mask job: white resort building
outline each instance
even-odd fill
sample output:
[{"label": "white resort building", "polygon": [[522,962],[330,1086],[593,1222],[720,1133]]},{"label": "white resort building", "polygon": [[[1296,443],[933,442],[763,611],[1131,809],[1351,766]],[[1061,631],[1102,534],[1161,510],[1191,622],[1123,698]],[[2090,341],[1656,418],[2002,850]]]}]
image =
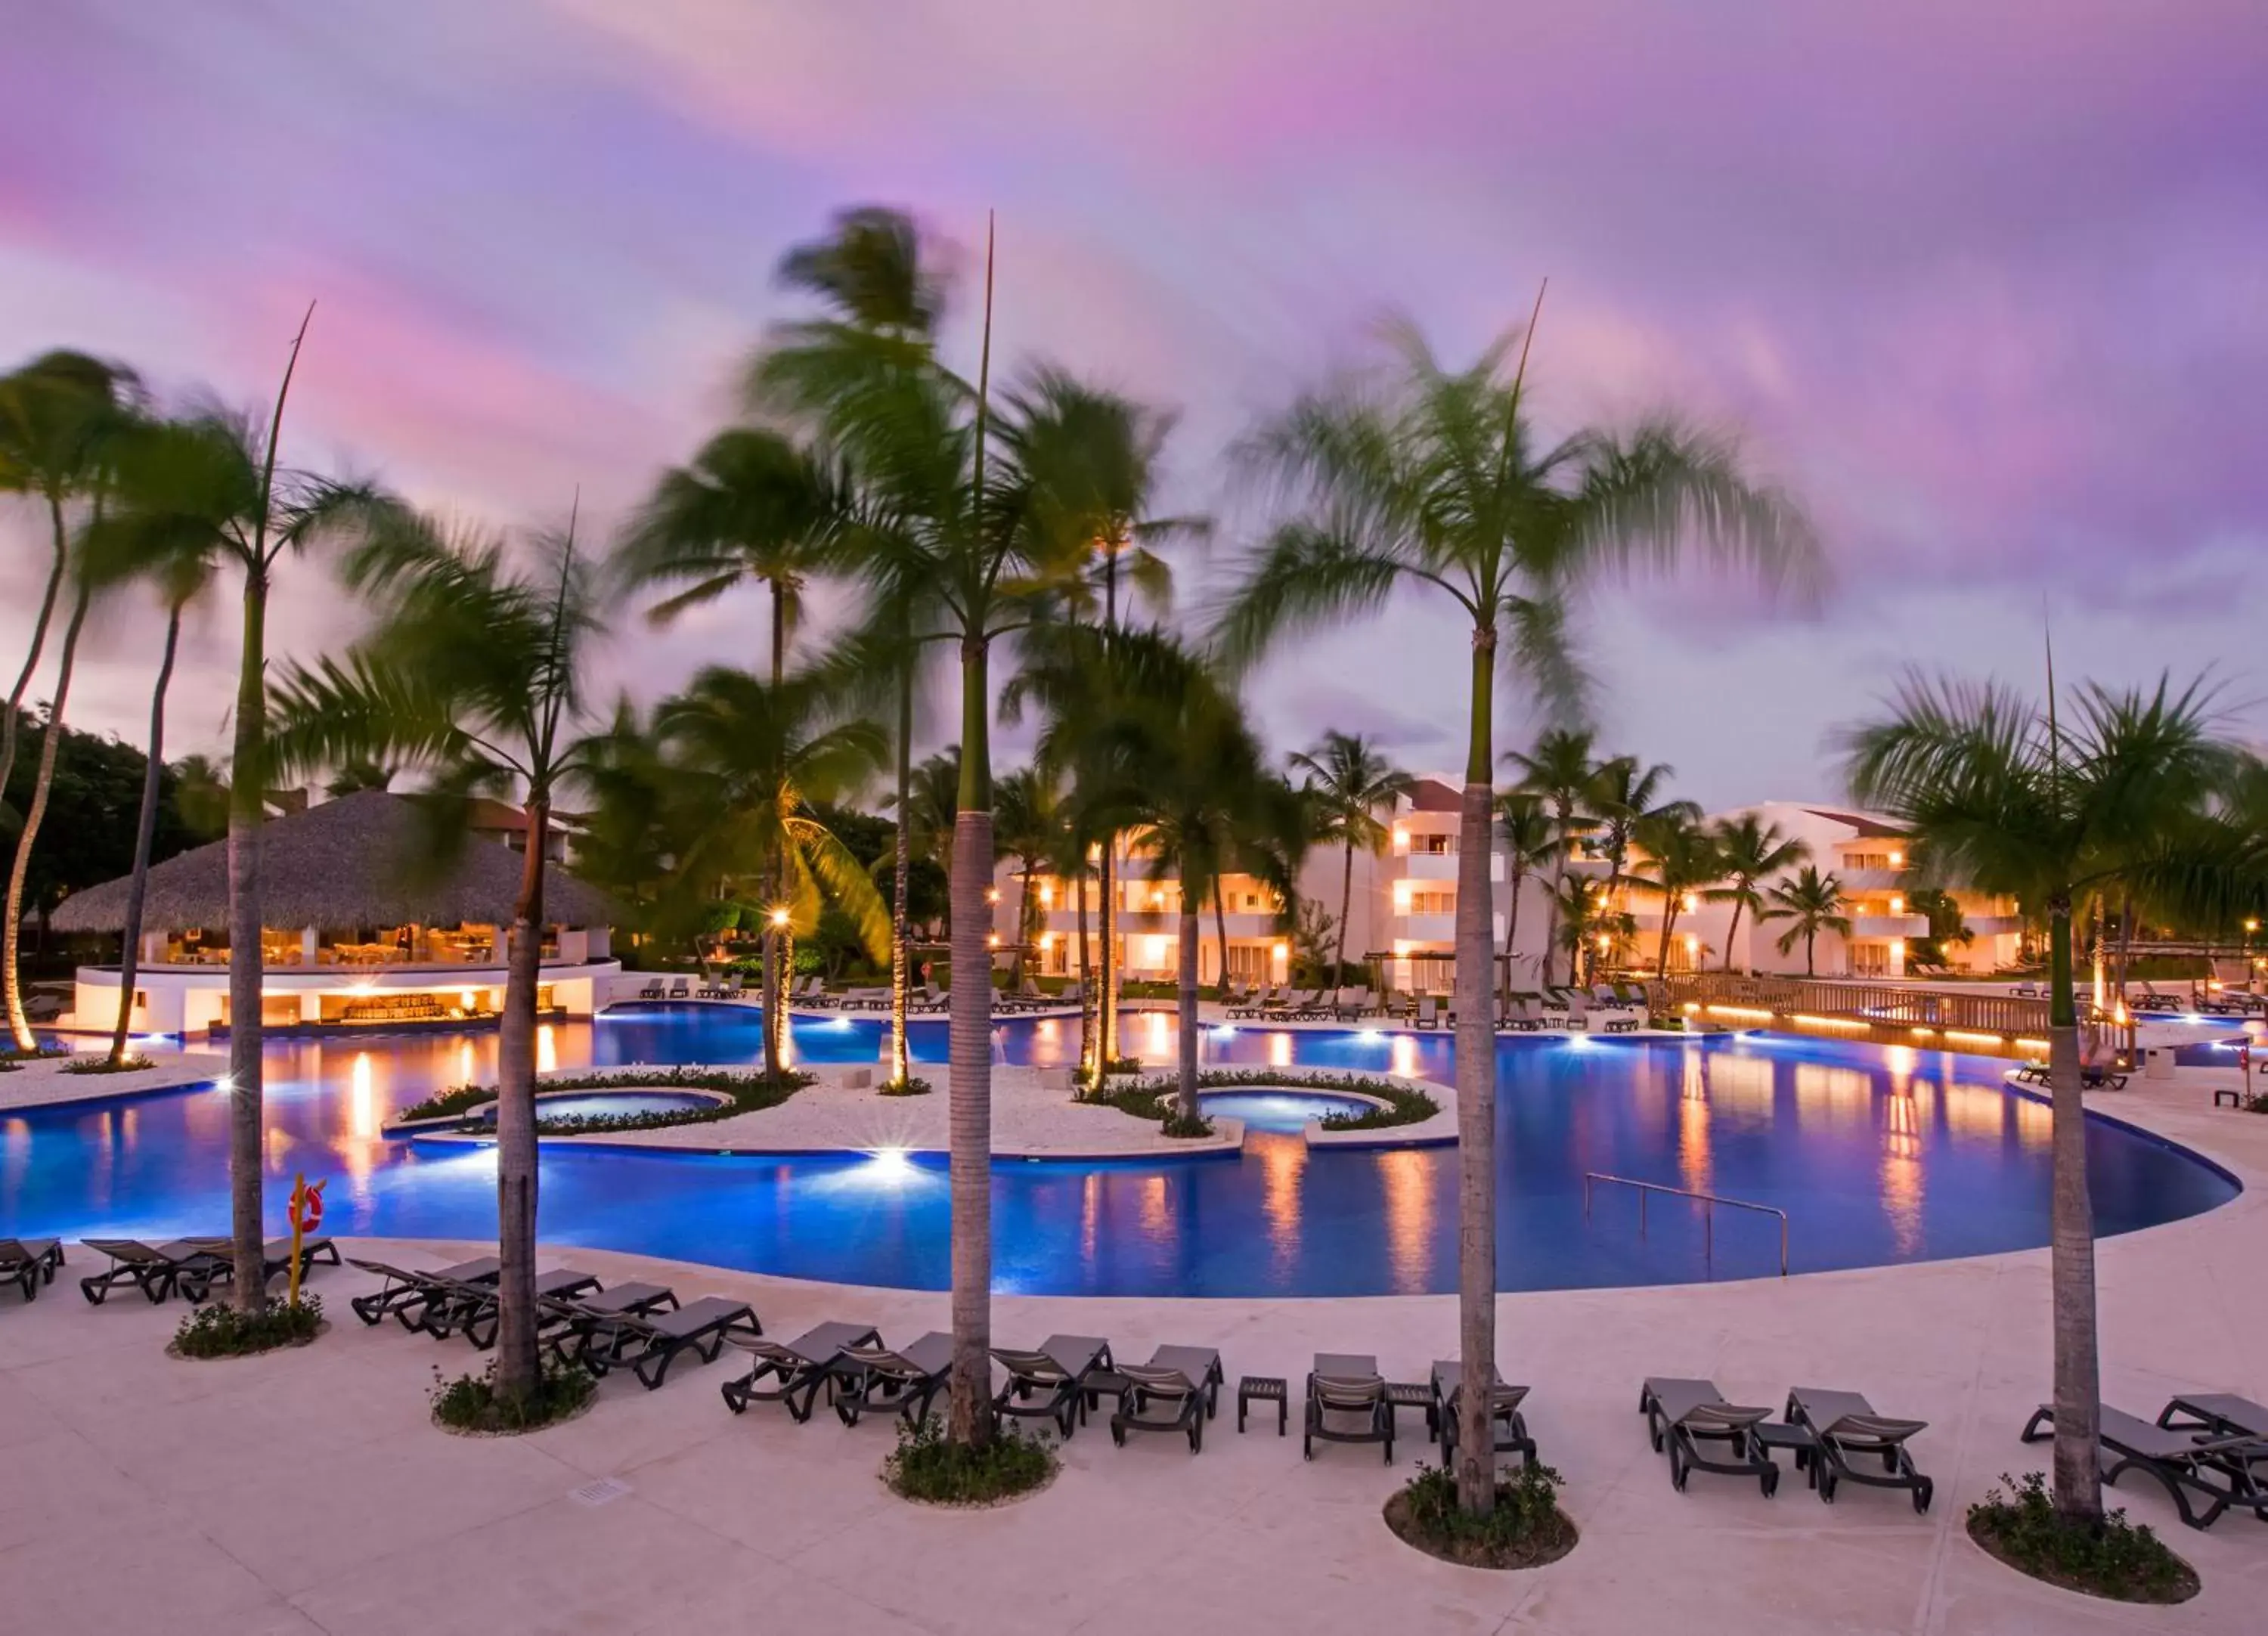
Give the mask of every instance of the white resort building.
[{"label": "white resort building", "polygon": [[[501,1008],[507,928],[519,889],[526,830],[479,822],[453,857],[438,859],[432,836],[410,798],[365,791],[271,819],[261,828],[263,1025],[280,1031],[392,1029],[493,1021]],[[190,1036],[226,1030],[230,1019],[226,842],[202,846],[156,865],[150,871],[130,1025],[137,1032]],[[556,866],[547,872],[540,1009],[551,1015],[586,1016],[604,1006],[620,963],[610,956],[609,906],[602,895]],[[65,932],[121,932],[129,882],[122,879],[70,895],[55,910],[52,924]],[[116,964],[79,967],[66,1029],[107,1032],[115,1025],[122,974]]]}]

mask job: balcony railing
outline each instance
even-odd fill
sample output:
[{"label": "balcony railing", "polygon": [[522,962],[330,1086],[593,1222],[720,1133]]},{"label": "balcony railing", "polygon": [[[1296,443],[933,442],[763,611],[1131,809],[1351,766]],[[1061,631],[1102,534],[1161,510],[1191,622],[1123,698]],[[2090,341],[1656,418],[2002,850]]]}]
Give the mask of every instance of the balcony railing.
[{"label": "balcony railing", "polygon": [[1785,1018],[1793,1021],[1820,1018],[1885,1027],[1926,1028],[1944,1034],[1962,1033],[2037,1037],[2050,1027],[2047,1001],[1999,993],[1955,993],[1905,984],[1756,976],[1712,972],[1669,976],[1661,984],[1669,1006],[1724,1006],[1755,1013],[1758,1019]]}]

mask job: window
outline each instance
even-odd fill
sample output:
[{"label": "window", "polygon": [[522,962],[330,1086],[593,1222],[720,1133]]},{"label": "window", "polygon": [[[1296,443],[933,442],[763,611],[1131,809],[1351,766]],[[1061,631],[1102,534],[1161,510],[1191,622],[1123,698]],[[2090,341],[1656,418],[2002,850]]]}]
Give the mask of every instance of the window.
[{"label": "window", "polygon": [[1455,895],[1453,891],[1413,891],[1407,895],[1406,903],[1401,894],[1396,895],[1397,911],[1408,915],[1447,915],[1454,912]]},{"label": "window", "polygon": [[1413,852],[1432,856],[1453,855],[1456,851],[1456,836],[1453,834],[1421,834],[1412,837],[1410,849]]}]

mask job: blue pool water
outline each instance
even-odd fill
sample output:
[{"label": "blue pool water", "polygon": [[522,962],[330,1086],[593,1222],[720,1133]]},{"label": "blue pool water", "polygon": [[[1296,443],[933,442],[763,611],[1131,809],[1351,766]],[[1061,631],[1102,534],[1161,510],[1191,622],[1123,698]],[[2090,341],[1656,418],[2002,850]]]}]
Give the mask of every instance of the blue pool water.
[{"label": "blue pool water", "polygon": [[1198,1102],[1207,1116],[1224,1116],[1243,1120],[1247,1131],[1295,1135],[1303,1132],[1307,1122],[1333,1115],[1361,1115],[1374,1110],[1376,1104],[1353,1097],[1300,1091],[1238,1090],[1202,1093]]},{"label": "blue pool water", "polygon": [[[607,1090],[569,1094],[558,1094],[541,1097],[537,1105],[539,1119],[630,1116],[696,1110],[717,1106],[717,1099],[689,1092],[660,1090]],[[492,1107],[482,1116],[492,1123],[496,1114]]]},{"label": "blue pool water", "polygon": [[[2004,1089],[1995,1060],[1778,1037],[1687,1041],[1498,1041],[1500,1283],[1506,1290],[1612,1286],[1759,1275],[1778,1270],[1778,1225],[1744,1212],[1718,1212],[1712,1265],[1692,1205],[1656,1198],[1643,1238],[1630,1190],[1607,1186],[1584,1211],[1585,1172],[1634,1177],[1772,1205],[1789,1212],[1792,1265],[1801,1271],[2038,1247],[2047,1238],[2048,1109]],[[1317,1152],[1256,1120],[1241,1156],[1082,1162],[1000,1161],[992,1178],[997,1286],[1004,1291],[1111,1294],[1322,1295],[1447,1291],[1454,1284],[1455,1148]],[[948,1283],[946,1172],[941,1156],[901,1156],[902,1105],[875,1100],[871,1154],[767,1157],[545,1148],[540,1202],[545,1238],[814,1279],[934,1289]],[[490,1150],[385,1139],[394,1112],[440,1087],[494,1076],[492,1035],[275,1041],[267,1066],[271,1227],[294,1171],[330,1178],[327,1228],[342,1234],[481,1239],[495,1232],[494,1165]],[[0,1234],[174,1235],[226,1229],[226,1094],[202,1089],[0,1116]],[[754,1013],[690,1007],[634,1011],[544,1030],[543,1065],[754,1062],[761,1050]],[[2138,1131],[2095,1119],[2088,1146],[2100,1230],[2118,1233],[2212,1209],[2237,1190],[2223,1174]],[[1454,1072],[1449,1035],[1245,1028],[1205,1035],[1207,1060],[1221,1065],[1327,1065],[1445,1080]],[[880,1051],[879,1019],[811,1019],[794,1024],[796,1060],[875,1063]],[[1076,1054],[1077,1022],[1040,1018],[998,1027],[1000,1060],[1048,1066]],[[1174,1048],[1170,1018],[1130,1016],[1128,1044],[1162,1065]],[[914,1025],[916,1059],[944,1060],[945,1022]]]}]

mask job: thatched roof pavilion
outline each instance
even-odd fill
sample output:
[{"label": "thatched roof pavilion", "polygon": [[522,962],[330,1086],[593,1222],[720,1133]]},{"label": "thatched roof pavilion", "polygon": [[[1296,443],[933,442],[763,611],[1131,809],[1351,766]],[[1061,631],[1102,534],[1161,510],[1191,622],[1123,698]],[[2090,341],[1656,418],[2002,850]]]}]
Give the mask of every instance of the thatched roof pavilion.
[{"label": "thatched roof pavilion", "polygon": [[[468,836],[448,868],[434,868],[425,820],[413,798],[366,790],[265,822],[261,833],[262,920],[268,926],[336,929],[392,925],[507,925],[512,918],[522,866],[521,853],[492,840]],[[144,925],[150,932],[226,926],[228,901],[226,843],[222,840],[156,864],[150,871]],[[55,908],[51,923],[57,930],[77,932],[122,931],[129,883],[122,878],[73,894]],[[546,872],[544,919],[550,925],[608,927],[615,916],[607,897],[555,866]]]}]

